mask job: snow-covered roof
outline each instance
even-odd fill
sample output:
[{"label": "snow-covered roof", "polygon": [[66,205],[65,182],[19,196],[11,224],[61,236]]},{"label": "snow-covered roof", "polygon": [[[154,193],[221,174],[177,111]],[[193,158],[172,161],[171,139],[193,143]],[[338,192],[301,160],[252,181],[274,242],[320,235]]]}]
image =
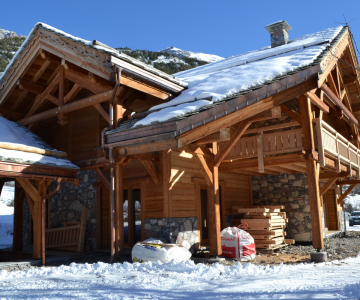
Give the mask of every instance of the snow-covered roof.
[{"label": "snow-covered roof", "polygon": [[[34,147],[46,150],[55,150],[37,136],[26,127],[18,123],[10,121],[0,116],[0,143],[6,143]],[[20,163],[24,164],[41,165],[60,167],[62,168],[79,169],[79,168],[71,163],[68,159],[57,157],[55,157],[21,151],[4,149],[0,148],[0,161]]]},{"label": "snow-covered roof", "polygon": [[[131,121],[132,127],[145,126],[184,117],[215,105],[223,101],[234,98],[239,95],[244,94],[285,77],[320,63],[322,57],[340,37],[345,31],[346,27],[341,27],[343,26],[324,30],[316,33],[305,35],[293,40],[287,44],[274,48],[269,46],[253,51],[248,52],[206,65],[174,74],[178,78],[184,81],[188,84],[188,89],[184,90],[179,96],[165,103],[150,108],[147,116],[136,121]],[[120,128],[115,131],[123,130]]]},{"label": "snow-covered roof", "polygon": [[15,63],[20,56],[39,28],[42,28],[49,31],[85,46],[90,48],[95,49],[108,55],[113,56],[130,63],[168,80],[181,86],[185,87],[188,85],[180,79],[159,70],[142,62],[127,55],[116,49],[96,41],[90,41],[80,38],[71,35],[44,23],[38,22],[34,27],[29,34],[25,40],[22,45],[15,54],[3,73],[0,77],[0,85],[8,72]]}]

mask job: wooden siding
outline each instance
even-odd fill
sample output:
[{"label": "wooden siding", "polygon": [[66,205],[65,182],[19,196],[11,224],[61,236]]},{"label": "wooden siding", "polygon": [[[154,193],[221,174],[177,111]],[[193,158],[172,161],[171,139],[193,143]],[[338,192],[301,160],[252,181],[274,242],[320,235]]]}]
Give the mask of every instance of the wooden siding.
[{"label": "wooden siding", "polygon": [[[199,191],[192,179],[195,178],[204,178],[203,174],[199,166],[194,159],[192,154],[184,151],[172,151],[171,190],[171,196],[172,206],[171,217],[199,217],[199,195],[196,195]],[[222,207],[222,212],[223,226],[225,223],[225,215],[236,215],[231,208],[233,206],[248,206],[252,205],[251,177],[233,173],[220,173],[219,177],[221,189]]]}]

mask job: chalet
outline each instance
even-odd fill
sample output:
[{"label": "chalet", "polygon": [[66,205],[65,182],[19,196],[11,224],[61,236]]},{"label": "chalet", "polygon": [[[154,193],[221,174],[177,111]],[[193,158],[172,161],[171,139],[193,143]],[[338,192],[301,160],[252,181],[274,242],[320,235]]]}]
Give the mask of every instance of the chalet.
[{"label": "chalet", "polygon": [[[59,190],[47,199],[47,228],[61,228],[64,223],[79,221],[82,207],[88,208],[85,242],[85,250],[111,248],[112,257],[121,255],[125,247],[149,237],[155,237],[189,246],[209,244],[211,255],[221,254],[220,230],[232,225],[237,216],[234,206],[284,205],[288,216],[287,236],[296,240],[312,242],[315,249],[323,249],[325,236],[346,231],[342,201],[360,181],[359,94],[359,67],[349,27],[335,27],[289,41],[289,23],[282,21],[266,26],[271,36],[271,46],[232,57],[171,76],[142,63],[96,40],[92,42],[77,38],[44,24],[37,24],[0,79],[0,112],[5,118],[25,126],[54,149],[67,153],[67,159],[79,168],[77,174],[78,186],[60,179]],[[35,204],[42,190],[35,188],[37,179],[28,177],[26,183],[9,171],[2,176],[6,180],[15,178],[17,183],[15,207],[26,206],[32,201],[23,202],[22,189]],[[18,245],[27,244],[28,227],[14,226]],[[41,240],[38,227],[34,228],[34,252],[50,242]],[[41,213],[37,211],[30,216],[37,225],[40,221]],[[30,215],[25,213],[14,220],[28,220]],[[343,194],[341,185],[351,185]],[[65,242],[59,248],[70,246]]]}]

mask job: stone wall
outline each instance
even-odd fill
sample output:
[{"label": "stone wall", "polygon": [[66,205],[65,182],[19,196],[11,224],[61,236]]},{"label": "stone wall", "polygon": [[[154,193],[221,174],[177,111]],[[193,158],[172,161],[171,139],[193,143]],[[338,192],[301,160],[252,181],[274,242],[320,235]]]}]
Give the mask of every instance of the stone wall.
[{"label": "stone wall", "polygon": [[291,175],[282,173],[278,176],[270,175],[266,175],[266,177],[253,176],[252,180],[253,200],[253,205],[284,205],[288,220],[286,229],[288,239],[294,239],[297,241],[312,242],[310,211],[307,176],[305,173]]},{"label": "stone wall", "polygon": [[145,239],[151,238],[155,238],[160,239],[164,242],[169,243],[177,243],[183,245],[188,249],[192,249],[195,244],[199,242],[199,238],[198,223],[197,217],[189,217],[187,218],[169,218],[149,219],[145,219]]},{"label": "stone wall", "polygon": [[[80,181],[79,187],[71,183],[62,183],[60,189],[50,200],[50,219],[54,228],[61,227],[63,222],[72,221],[80,221],[81,212],[83,205],[89,209],[86,227],[84,249],[87,250],[95,250],[97,247],[97,190],[93,186],[97,179],[96,173],[93,171],[85,171],[81,172],[78,172],[78,177]],[[54,190],[56,187],[56,183],[54,182],[50,185],[50,190]]]}]

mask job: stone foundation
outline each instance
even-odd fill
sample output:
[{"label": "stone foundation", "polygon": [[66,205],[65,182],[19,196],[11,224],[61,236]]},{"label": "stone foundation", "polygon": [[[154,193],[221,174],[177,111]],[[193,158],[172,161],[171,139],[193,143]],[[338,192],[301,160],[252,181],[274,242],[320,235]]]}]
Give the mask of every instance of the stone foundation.
[{"label": "stone foundation", "polygon": [[305,173],[292,175],[281,173],[280,176],[268,175],[264,177],[253,176],[252,180],[253,200],[253,204],[261,206],[268,205],[285,205],[285,211],[289,220],[286,229],[288,239],[294,239],[297,241],[312,242],[310,211],[307,176]]},{"label": "stone foundation", "polygon": [[145,219],[145,239],[151,238],[155,238],[160,239],[164,242],[169,243],[177,243],[185,246],[186,248],[191,249],[195,244],[199,242],[199,238],[198,223],[197,217],[190,217],[188,218],[171,218],[149,219]]}]

